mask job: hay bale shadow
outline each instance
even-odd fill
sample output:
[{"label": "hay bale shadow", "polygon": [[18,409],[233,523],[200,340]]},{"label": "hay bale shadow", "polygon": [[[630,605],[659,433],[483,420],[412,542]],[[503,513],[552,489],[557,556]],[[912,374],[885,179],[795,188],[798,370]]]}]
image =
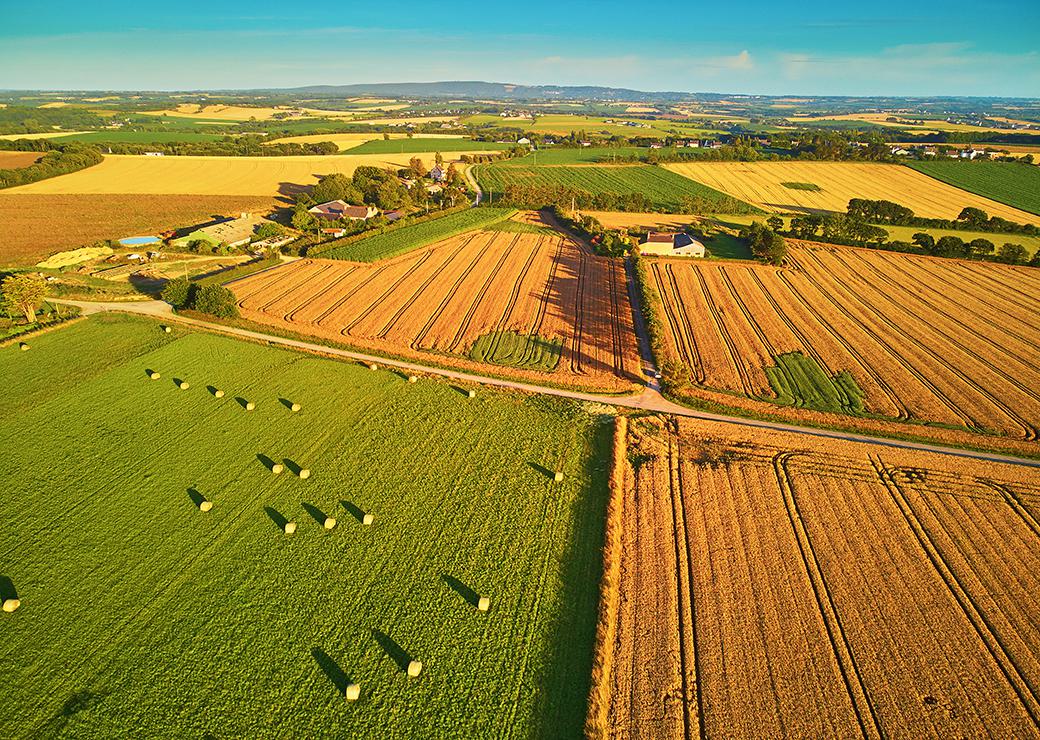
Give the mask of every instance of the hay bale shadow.
[{"label": "hay bale shadow", "polygon": [[215,386],[211,385],[206,385],[206,389],[211,395],[216,396],[216,394],[219,389]]},{"label": "hay bale shadow", "polygon": [[146,377],[151,378],[152,375],[157,372],[154,368],[146,368],[144,372],[145,372]]},{"label": "hay bale shadow", "polygon": [[179,377],[175,377],[171,379],[173,383],[176,387],[180,388],[180,385],[185,381],[183,378]]},{"label": "hay bale shadow", "polygon": [[264,510],[268,517],[273,521],[280,531],[284,532],[286,524],[288,524],[289,520],[277,510],[267,505]]},{"label": "hay bale shadow", "polygon": [[295,475],[299,476],[302,469],[304,468],[292,460],[285,457],[282,461],[285,467]]},{"label": "hay bale shadow", "polygon": [[469,398],[470,388],[452,384],[450,387],[456,392],[468,399]]},{"label": "hay bale shadow", "polygon": [[333,684],[341,696],[345,693],[347,686],[353,682],[352,677],[345,672],[334,659],[329,656],[325,651],[318,647],[311,647],[311,654],[322,671]]},{"label": "hay bale shadow", "polygon": [[349,501],[341,500],[340,505],[359,522],[363,523],[365,512],[360,507]]},{"label": "hay bale shadow", "polygon": [[194,487],[190,487],[186,490],[188,495],[197,508],[201,507],[202,503],[206,501],[206,497]]},{"label": "hay bale shadow", "polygon": [[239,396],[234,399],[243,409],[246,409],[249,402],[244,398]]},{"label": "hay bale shadow", "polygon": [[11,578],[7,576],[0,576],[0,602],[11,599],[18,599],[18,593]]},{"label": "hay bale shadow", "polygon": [[528,466],[545,476],[551,480],[555,480],[555,472],[536,462],[532,461],[528,461]]},{"label": "hay bale shadow", "polygon": [[293,401],[281,397],[277,400],[284,406],[291,411],[293,405]]},{"label": "hay bale shadow", "polygon": [[256,456],[257,460],[266,467],[269,471],[273,471],[274,464],[276,464],[274,460],[267,456],[261,453],[257,453]]},{"label": "hay bale shadow", "polygon": [[443,572],[440,579],[468,603],[475,608],[478,606],[479,598],[479,594],[457,578]]},{"label": "hay bale shadow", "polygon": [[373,629],[372,634],[374,638],[387,655],[399,668],[402,672],[407,673],[409,664],[414,658],[398,644],[395,640],[385,633],[377,629]]},{"label": "hay bale shadow", "polygon": [[309,503],[305,502],[302,505],[307,512],[319,525],[324,526],[326,519],[328,518],[326,514],[317,507]]}]

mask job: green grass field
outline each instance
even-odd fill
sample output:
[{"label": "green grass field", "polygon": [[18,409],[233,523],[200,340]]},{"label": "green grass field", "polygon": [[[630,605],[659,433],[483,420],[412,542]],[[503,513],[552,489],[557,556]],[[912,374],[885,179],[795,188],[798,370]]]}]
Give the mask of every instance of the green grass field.
[{"label": "green grass field", "polygon": [[[661,138],[672,133],[685,136],[695,136],[718,133],[718,129],[707,128],[694,124],[665,120],[637,119],[621,115],[609,117],[574,114],[553,114],[538,115],[536,122],[532,123],[531,119],[504,119],[497,115],[479,114],[463,117],[460,122],[467,125],[517,129],[527,132],[561,135],[567,135],[572,131],[585,131],[589,134],[620,135],[631,137],[641,136],[655,138]],[[623,120],[630,120],[647,126],[626,126],[615,122]],[[616,123],[605,123],[609,119]]]},{"label": "green grass field", "polygon": [[977,161],[936,160],[908,163],[913,168],[929,176],[951,185],[1034,214],[1040,214],[1040,167],[1025,164]]},{"label": "green grass field", "polygon": [[789,352],[775,357],[776,366],[765,368],[765,373],[776,396],[775,402],[782,404],[828,412],[858,415],[864,412],[863,399],[865,395],[851,375],[843,369],[831,378],[817,361],[799,352]]},{"label": "green grass field", "polygon": [[612,194],[623,196],[631,194],[644,194],[658,209],[673,211],[682,208],[683,199],[699,199],[718,210],[733,209],[740,206],[751,207],[716,190],[662,168],[648,165],[612,166],[558,166],[546,167],[503,165],[480,165],[476,171],[482,189],[493,192],[493,198],[501,196],[508,185],[514,184],[548,188],[568,188],[586,191],[593,195]]},{"label": "green grass field", "polygon": [[[18,423],[0,426],[0,590],[17,592],[22,608],[0,616],[0,707],[5,737],[261,737],[273,734],[349,738],[579,737],[584,717],[597,603],[610,426],[568,402],[482,390],[473,400],[448,383],[425,378],[412,385],[397,374],[178,328],[165,335],[154,320],[103,314],[34,338],[29,352],[0,348],[0,370],[6,380],[0,414]],[[306,465],[312,477],[271,473],[262,458]],[[424,663],[421,676],[409,679],[400,666],[408,655]],[[349,680],[362,686],[359,702],[345,703],[342,689]],[[470,604],[475,592],[491,596],[491,611],[481,614]],[[279,527],[284,517],[300,527],[289,537]],[[375,514],[373,526],[361,526],[358,509]],[[205,514],[195,504],[200,494],[215,505]],[[327,515],[339,520],[331,531],[317,521]],[[174,378],[190,381],[189,390],[177,389]],[[565,471],[563,483],[552,482],[554,470]],[[237,397],[257,403],[247,413]],[[227,391],[220,400],[206,386]]]},{"label": "green grass field", "polygon": [[501,151],[509,148],[510,144],[502,144],[494,142],[481,142],[462,137],[451,138],[431,138],[393,139],[389,140],[379,139],[366,142],[345,152],[350,155],[363,154],[383,154],[433,152],[482,151]]},{"label": "green grass field", "polygon": [[61,137],[57,141],[74,141],[90,143],[158,143],[162,144],[175,143],[191,143],[221,141],[228,134],[222,133],[147,131],[114,131],[95,131]]},{"label": "green grass field", "polygon": [[651,149],[640,147],[585,147],[583,148],[558,148],[542,149],[523,157],[501,161],[501,166],[563,165],[609,163],[615,158],[645,157]]},{"label": "green grass field", "polygon": [[511,331],[497,331],[479,337],[474,343],[469,353],[470,358],[479,362],[485,362],[507,366],[551,372],[557,367],[562,351],[562,340],[551,341],[538,336],[532,336]]},{"label": "green grass field", "polygon": [[378,234],[319,254],[324,258],[369,262],[393,257],[453,236],[488,225],[509,217],[515,211],[511,209],[493,208],[472,208],[439,218]]}]

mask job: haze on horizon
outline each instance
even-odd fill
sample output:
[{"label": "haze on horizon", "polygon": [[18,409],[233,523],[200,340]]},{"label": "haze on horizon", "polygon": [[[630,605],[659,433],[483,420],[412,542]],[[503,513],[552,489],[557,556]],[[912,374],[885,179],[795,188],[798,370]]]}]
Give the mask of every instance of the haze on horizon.
[{"label": "haze on horizon", "polygon": [[148,5],[121,0],[92,4],[57,1],[48,4],[46,13],[31,5],[7,3],[0,26],[0,89],[180,90],[274,88],[322,84],[455,80],[488,80],[521,84],[606,85],[644,90],[757,94],[1030,97],[1040,93],[1040,52],[1034,36],[1040,17],[1040,2],[1001,0],[982,6],[962,0],[925,0],[912,6],[890,0],[839,8],[819,0],[798,4],[748,2],[736,8],[710,3],[684,3],[668,0],[649,7],[614,1],[569,3],[565,10],[545,0],[510,6],[469,3],[448,7],[405,0],[388,9],[385,5],[291,7],[263,0],[249,3],[187,1],[176,4]]}]

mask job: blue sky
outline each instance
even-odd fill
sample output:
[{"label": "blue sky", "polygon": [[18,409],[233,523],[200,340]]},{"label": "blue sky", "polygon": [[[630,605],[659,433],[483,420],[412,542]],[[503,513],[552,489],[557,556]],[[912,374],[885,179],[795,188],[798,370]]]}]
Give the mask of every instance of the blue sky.
[{"label": "blue sky", "polygon": [[0,0],[0,88],[157,90],[271,87],[387,81],[479,80],[528,84],[591,84],[663,90],[773,94],[1040,96],[1040,0],[896,2],[892,0],[850,4],[830,1],[713,3],[675,2],[575,2],[471,3],[399,2],[230,3],[217,0],[53,2],[37,5],[19,0]]}]

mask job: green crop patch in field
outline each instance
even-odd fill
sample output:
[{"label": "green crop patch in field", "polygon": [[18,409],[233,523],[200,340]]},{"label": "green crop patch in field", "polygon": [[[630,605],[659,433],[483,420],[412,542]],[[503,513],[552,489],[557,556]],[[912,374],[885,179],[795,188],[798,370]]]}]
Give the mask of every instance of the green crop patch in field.
[{"label": "green crop patch in field", "polygon": [[[579,737],[584,720],[597,606],[610,427],[570,402],[482,390],[472,399],[448,383],[425,378],[410,384],[399,375],[209,334],[163,333],[156,321],[106,314],[34,338],[30,352],[0,347],[4,417],[18,422],[0,426],[0,588],[17,592],[19,611],[0,614],[0,710],[5,737],[264,737],[279,729],[293,736],[358,738]],[[410,679],[401,666],[409,658],[423,662],[421,675]],[[360,685],[360,700],[345,702],[346,683]],[[487,613],[473,606],[481,594],[491,598]],[[274,462],[287,461],[284,473],[272,474]],[[286,520],[298,524],[294,535],[284,533]]]},{"label": "green crop patch in field", "polygon": [[356,147],[349,149],[346,153],[352,156],[359,154],[381,154],[437,152],[480,151],[500,151],[510,148],[510,144],[476,141],[463,137],[441,138],[432,138],[392,139],[388,140],[378,139],[366,142]]},{"label": "green crop patch in field", "polygon": [[938,160],[907,163],[914,169],[936,179],[967,191],[1034,214],[1040,214],[1040,167],[1023,163],[980,161]]},{"label": "green crop patch in field", "polygon": [[660,167],[645,165],[619,166],[522,166],[495,164],[475,168],[482,188],[492,192],[491,199],[518,197],[526,202],[513,205],[538,206],[553,202],[564,202],[569,205],[572,199],[579,208],[594,208],[600,210],[642,210],[650,208],[673,212],[686,212],[691,208],[701,211],[740,213],[755,210],[751,206],[713,189]]},{"label": "green crop patch in field", "polygon": [[821,187],[813,183],[801,182],[791,181],[793,182],[781,182],[780,184],[788,189],[797,190],[817,192],[822,191]]},{"label": "green crop patch in field", "polygon": [[558,364],[562,351],[562,340],[549,340],[541,337],[509,331],[495,331],[479,337],[474,343],[468,356],[475,361],[549,372],[553,371]]},{"label": "green crop patch in field", "polygon": [[531,233],[547,235],[560,235],[560,233],[548,226],[509,219],[505,219],[483,227],[487,231],[496,231],[514,233]]},{"label": "green crop patch in field", "polygon": [[479,229],[509,217],[515,211],[511,209],[495,208],[472,208],[442,217],[379,234],[321,253],[321,257],[366,262],[372,262],[403,254],[413,250],[471,230]]},{"label": "green crop patch in field", "polygon": [[863,401],[865,394],[848,372],[843,370],[830,377],[817,361],[799,352],[789,352],[775,357],[776,366],[764,368],[768,379],[776,397],[775,402],[782,404],[817,410],[858,415],[864,412]]}]

